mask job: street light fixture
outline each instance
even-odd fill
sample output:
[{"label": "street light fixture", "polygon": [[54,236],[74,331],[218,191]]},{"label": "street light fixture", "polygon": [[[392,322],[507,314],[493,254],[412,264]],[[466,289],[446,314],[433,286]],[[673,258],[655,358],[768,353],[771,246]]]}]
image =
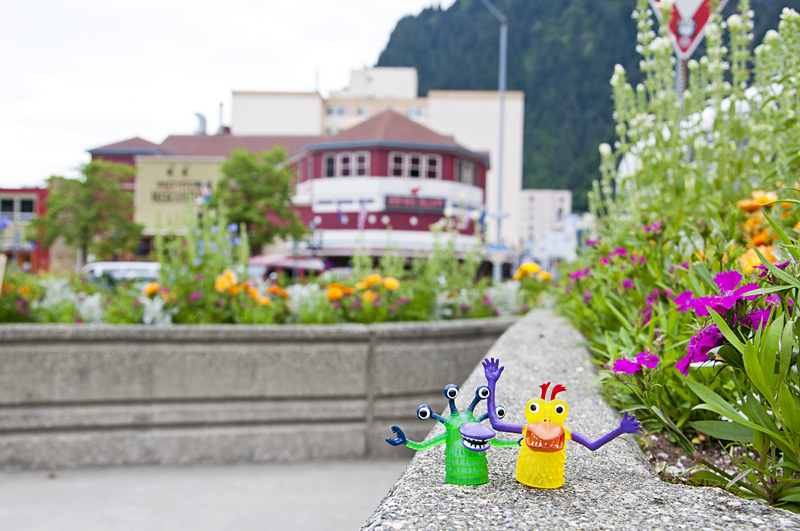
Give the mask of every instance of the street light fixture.
[{"label": "street light fixture", "polygon": [[[505,93],[506,87],[507,32],[507,19],[490,0],[480,0],[500,24],[500,38],[498,84],[498,88],[500,103],[498,160],[497,173],[497,211],[496,244],[498,253],[502,248],[501,232],[502,208],[503,155]],[[500,282],[502,275],[502,261],[495,259],[493,263],[493,282]]]}]

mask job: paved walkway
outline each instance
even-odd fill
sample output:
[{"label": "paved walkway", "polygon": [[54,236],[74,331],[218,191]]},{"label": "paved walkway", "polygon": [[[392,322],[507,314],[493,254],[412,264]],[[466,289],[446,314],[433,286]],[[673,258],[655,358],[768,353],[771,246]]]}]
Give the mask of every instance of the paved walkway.
[{"label": "paved walkway", "polygon": [[57,530],[61,531],[188,530],[197,531],[210,530],[357,530],[390,489],[408,463],[404,461],[388,461],[326,462],[218,467],[164,468],[123,468],[62,471],[49,478],[46,472],[0,472],[0,529],[19,531]]},{"label": "paved walkway", "polygon": [[[705,530],[800,529],[800,516],[740,498],[716,488],[700,488],[668,484],[660,481],[631,436],[622,436],[593,453],[574,442],[567,443],[566,485],[554,490],[531,489],[514,480],[517,449],[489,448],[489,482],[484,485],[469,487],[444,484],[443,445],[417,454],[392,491],[365,524],[368,530],[549,529],[629,530],[680,529]],[[595,440],[619,424],[620,415],[604,402],[593,382],[596,374],[584,348],[580,346],[581,336],[564,320],[545,310],[535,310],[512,326],[494,345],[488,355],[500,359],[505,368],[497,385],[497,399],[507,410],[507,423],[524,423],[523,407],[528,400],[540,395],[539,385],[544,382],[566,385],[567,390],[558,396],[570,405],[566,426]],[[458,403],[461,411],[473,396],[475,388],[486,383],[482,367],[478,366],[462,387]],[[437,410],[445,410],[446,401],[430,406]]]}]

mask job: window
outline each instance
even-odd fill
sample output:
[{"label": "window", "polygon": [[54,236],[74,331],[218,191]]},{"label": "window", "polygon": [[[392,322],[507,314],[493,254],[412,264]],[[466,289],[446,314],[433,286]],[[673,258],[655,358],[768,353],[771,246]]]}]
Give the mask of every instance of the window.
[{"label": "window", "polygon": [[365,116],[367,115],[367,111],[366,107],[362,106],[359,106],[357,109],[357,115],[360,116]]},{"label": "window", "polygon": [[425,117],[425,109],[421,107],[409,107],[406,111],[406,117],[410,119],[421,118]]},{"label": "window", "polygon": [[409,154],[409,177],[414,178],[419,178],[421,174],[422,155],[418,154]]},{"label": "window", "polygon": [[351,166],[352,162],[352,155],[349,153],[344,153],[339,155],[340,159],[339,160],[340,165],[339,170],[339,175],[343,177],[350,177],[352,174],[352,170]]},{"label": "window", "polygon": [[325,172],[325,178],[332,178],[336,176],[336,156],[333,154],[327,154],[324,156]]},{"label": "window", "polygon": [[19,217],[20,221],[28,221],[34,218],[34,199],[22,199],[20,202],[20,215]]},{"label": "window", "polygon": [[307,161],[306,170],[306,180],[310,181],[313,177],[313,157],[308,157]]},{"label": "window", "polygon": [[405,158],[402,153],[392,152],[390,155],[390,175],[394,177],[403,177],[405,173]]},{"label": "window", "polygon": [[344,116],[348,115],[346,106],[338,105],[330,105],[327,109],[328,116]]},{"label": "window", "polygon": [[0,215],[7,217],[13,218],[14,206],[14,199],[2,199],[0,202]]},{"label": "window", "polygon": [[356,170],[355,172],[357,176],[367,176],[369,173],[369,152],[357,152],[355,155]]},{"label": "window", "polygon": [[457,173],[456,180],[465,184],[473,185],[473,186],[477,184],[476,172],[476,168],[474,163],[464,160],[459,160],[457,164]]},{"label": "window", "polygon": [[432,179],[439,179],[440,177],[441,159],[439,155],[427,155],[425,158],[425,178]]}]

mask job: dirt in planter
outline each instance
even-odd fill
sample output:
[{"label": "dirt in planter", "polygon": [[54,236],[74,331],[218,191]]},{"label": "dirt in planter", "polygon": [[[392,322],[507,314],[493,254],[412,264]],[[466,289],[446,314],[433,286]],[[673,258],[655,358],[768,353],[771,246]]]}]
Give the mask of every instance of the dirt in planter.
[{"label": "dirt in planter", "polygon": [[[697,468],[702,463],[693,461],[678,444],[670,441],[669,433],[663,432],[650,432],[638,438],[645,454],[659,475],[666,480],[684,482],[688,479],[688,475],[683,475],[688,471]],[[724,471],[735,476],[739,470],[729,455],[720,444],[701,441],[699,444],[694,444],[694,448],[701,458],[705,460]]]}]

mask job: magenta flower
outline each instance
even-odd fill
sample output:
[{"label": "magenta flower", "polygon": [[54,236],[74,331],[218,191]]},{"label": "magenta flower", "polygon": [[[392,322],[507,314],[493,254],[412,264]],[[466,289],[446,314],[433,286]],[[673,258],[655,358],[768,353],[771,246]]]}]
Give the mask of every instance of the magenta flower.
[{"label": "magenta flower", "polygon": [[708,352],[712,349],[722,345],[724,341],[724,336],[717,326],[712,324],[702,329],[690,339],[689,345],[687,346],[688,354],[674,366],[683,374],[681,375],[688,376],[689,363],[708,361]]},{"label": "magenta flower", "polygon": [[625,279],[622,281],[622,285],[624,289],[634,289],[634,285],[632,281],[629,279]]},{"label": "magenta flower", "polygon": [[758,289],[757,284],[753,283],[737,288],[742,279],[742,275],[737,271],[730,271],[718,274],[713,278],[720,289],[720,296],[701,297],[696,299],[690,303],[697,316],[705,316],[709,315],[708,307],[720,314],[725,313],[735,306],[739,300],[743,299],[753,300],[757,296],[747,296],[746,293]]},{"label": "magenta flower", "polygon": [[681,293],[676,297],[672,300],[677,306],[677,312],[685,312],[693,308],[691,303],[694,301],[693,292],[688,290]]},{"label": "magenta flower", "polygon": [[741,319],[741,323],[750,326],[755,330],[758,330],[766,325],[769,320],[771,312],[771,308],[754,311]]},{"label": "magenta flower", "polygon": [[196,291],[189,295],[188,299],[190,303],[194,303],[202,297],[202,292],[198,291]]},{"label": "magenta flower", "polygon": [[584,278],[589,276],[590,267],[586,267],[586,268],[578,270],[575,271],[569,274],[569,278],[572,279],[577,279]]},{"label": "magenta flower", "polygon": [[618,256],[623,256],[621,257],[627,256],[628,252],[626,248],[620,247],[619,247],[609,253],[609,257]]},{"label": "magenta flower", "polygon": [[598,238],[592,239],[588,239],[585,241],[585,245],[588,246],[593,246],[599,243],[600,239],[599,236]]},{"label": "magenta flower", "polygon": [[645,367],[650,368],[655,368],[660,361],[660,359],[657,355],[653,354],[651,350],[637,354],[635,361],[631,361],[623,358],[616,360],[613,367],[614,372],[623,372],[627,374],[633,374],[641,370]]},{"label": "magenta flower", "polygon": [[656,221],[650,225],[643,226],[642,229],[645,233],[653,233],[658,232],[662,229],[662,225],[660,221]]},{"label": "magenta flower", "polygon": [[589,303],[591,300],[592,295],[590,291],[584,291],[582,294],[585,303]]}]

